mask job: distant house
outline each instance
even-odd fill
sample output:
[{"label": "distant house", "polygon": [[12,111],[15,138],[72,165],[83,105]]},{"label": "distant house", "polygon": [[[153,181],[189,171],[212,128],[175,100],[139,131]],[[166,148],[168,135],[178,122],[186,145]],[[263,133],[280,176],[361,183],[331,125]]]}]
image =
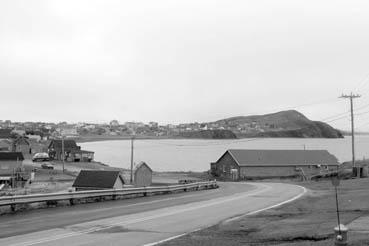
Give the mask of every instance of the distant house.
[{"label": "distant house", "polygon": [[79,174],[74,182],[73,186],[77,191],[84,190],[91,190],[112,189],[121,189],[125,183],[119,171],[111,171],[91,170],[81,170]]},{"label": "distant house", "polygon": [[24,137],[17,137],[13,142],[12,151],[15,152],[22,152],[23,155],[26,155],[31,154],[31,146],[29,141]]},{"label": "distant house", "polygon": [[12,133],[12,129],[11,129],[5,128],[7,129],[0,129],[0,140],[3,139],[8,139],[12,138],[13,134]]},{"label": "distant house", "polygon": [[[66,161],[75,162],[83,162],[81,161],[88,162],[93,161],[94,157],[94,152],[91,151],[81,150],[81,147],[76,144],[75,140],[67,139],[65,140],[64,141],[64,157]],[[48,147],[48,151],[49,155],[52,159],[58,160],[62,160],[63,147],[63,143],[61,139],[55,139],[50,142],[50,143]]]},{"label": "distant house", "polygon": [[12,142],[11,140],[3,139],[4,140],[0,140],[0,152],[8,152],[12,150]]},{"label": "distant house", "polygon": [[152,175],[153,171],[152,170],[145,162],[142,162],[136,166],[134,173],[134,182],[135,186],[140,187],[146,186],[150,186],[152,183]]},{"label": "distant house", "polygon": [[337,158],[325,150],[259,150],[237,149],[229,149],[217,161],[211,164],[211,172],[214,176],[226,179],[236,180],[245,179],[263,178],[286,177],[301,175],[308,177],[319,173],[336,170],[339,165]]},{"label": "distant house", "polygon": [[6,184],[15,186],[23,184],[28,178],[25,174],[24,169],[22,163],[24,159],[24,158],[21,152],[0,152],[0,184]]},{"label": "distant house", "polygon": [[24,136],[26,133],[25,129],[18,128],[20,129],[17,128],[15,129],[13,129],[12,132],[14,135],[20,136]]}]

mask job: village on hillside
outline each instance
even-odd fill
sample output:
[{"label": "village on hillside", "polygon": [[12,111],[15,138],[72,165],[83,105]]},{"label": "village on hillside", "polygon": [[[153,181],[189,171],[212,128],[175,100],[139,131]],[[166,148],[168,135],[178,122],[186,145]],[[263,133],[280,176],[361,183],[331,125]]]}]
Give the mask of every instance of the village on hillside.
[{"label": "village on hillside", "polygon": [[12,129],[12,134],[24,135],[30,138],[41,140],[58,137],[62,131],[67,132],[69,137],[73,138],[95,136],[132,136],[130,135],[153,137],[170,137],[181,136],[182,133],[197,131],[216,130],[228,130],[238,134],[251,134],[269,132],[269,131],[276,132],[286,130],[294,130],[309,126],[310,120],[297,111],[283,111],[272,114],[257,116],[234,117],[213,122],[207,122],[201,123],[195,122],[191,123],[171,124],[162,125],[157,122],[152,121],[147,123],[139,122],[129,122],[121,123],[116,120],[112,120],[108,123],[71,123],[63,122],[55,123],[33,122],[13,122],[9,120],[0,120],[0,129]]},{"label": "village on hillside", "polygon": [[272,129],[277,129],[277,126],[273,125],[260,125],[256,122],[254,122],[239,124],[214,123],[184,123],[176,125],[172,124],[161,125],[157,122],[151,122],[147,123],[139,122],[129,122],[121,123],[116,120],[112,120],[108,124],[88,123],[80,123],[74,124],[65,122],[55,123],[29,122],[13,122],[9,120],[4,121],[0,120],[0,129],[12,129],[12,133],[17,133],[21,135],[25,135],[30,138],[46,140],[51,137],[55,137],[60,136],[61,131],[68,131],[68,136],[76,138],[80,137],[99,136],[111,137],[120,136],[130,136],[134,134],[137,136],[158,137],[167,137],[176,136],[183,132],[206,130],[230,130],[243,133],[254,132],[263,132],[265,128]]}]

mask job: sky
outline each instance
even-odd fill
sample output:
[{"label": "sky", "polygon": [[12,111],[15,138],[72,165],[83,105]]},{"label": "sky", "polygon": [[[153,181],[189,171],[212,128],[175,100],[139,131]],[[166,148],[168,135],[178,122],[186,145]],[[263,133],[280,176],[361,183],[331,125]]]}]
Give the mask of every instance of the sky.
[{"label": "sky", "polygon": [[340,94],[358,93],[363,97],[355,99],[355,123],[358,130],[369,131],[369,2],[353,0],[344,1],[336,0],[277,0],[222,0],[140,0],[134,1],[114,0],[51,0],[39,1],[2,0],[0,6],[0,119],[17,121],[72,122],[108,122],[116,118],[119,122],[134,121],[156,121],[162,124],[190,122],[207,122],[234,116],[270,113],[294,108],[313,120],[323,120],[340,129],[349,129],[349,100],[339,98]]}]

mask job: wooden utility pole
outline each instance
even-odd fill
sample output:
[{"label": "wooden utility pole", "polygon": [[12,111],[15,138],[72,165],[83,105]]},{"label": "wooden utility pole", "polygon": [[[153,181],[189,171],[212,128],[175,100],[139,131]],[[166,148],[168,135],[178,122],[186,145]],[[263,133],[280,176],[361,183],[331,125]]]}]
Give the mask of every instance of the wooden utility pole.
[{"label": "wooden utility pole", "polygon": [[[350,95],[346,95],[342,94],[342,95],[340,98],[350,99],[350,103],[351,119],[351,129],[352,147],[352,163],[353,169],[356,167],[355,162],[355,141],[354,122],[354,115],[353,111],[354,111],[353,103],[353,99],[361,97],[361,96],[357,94],[353,94],[351,91]],[[360,179],[360,166],[357,170],[357,175]]]},{"label": "wooden utility pole", "polygon": [[131,139],[131,165],[130,180],[131,185],[133,182],[133,160],[134,156],[133,158],[134,152],[134,136],[132,136]]},{"label": "wooden utility pole", "polygon": [[63,168],[62,166],[63,172],[64,174],[65,170],[65,154],[64,141],[64,137],[63,135],[61,136],[62,140],[62,154],[61,158],[62,156],[62,160]]}]

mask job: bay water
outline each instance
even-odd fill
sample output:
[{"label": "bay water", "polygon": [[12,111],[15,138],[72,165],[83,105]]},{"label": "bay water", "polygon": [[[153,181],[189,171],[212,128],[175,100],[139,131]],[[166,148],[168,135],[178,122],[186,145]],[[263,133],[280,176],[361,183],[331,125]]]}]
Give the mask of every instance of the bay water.
[{"label": "bay water", "polygon": [[[336,156],[340,162],[351,160],[351,137],[346,137],[341,139],[296,138],[264,138],[248,139],[226,140],[175,139],[150,139],[144,140],[136,139],[134,142],[134,163],[137,164],[141,161],[145,161],[155,171],[205,171],[210,169],[210,163],[215,161],[228,149],[322,149],[327,150]],[[131,140],[114,140],[112,141],[104,141],[80,143],[82,149],[95,151],[95,160],[102,162],[111,166],[130,169],[131,147]],[[356,159],[369,158],[369,136],[361,136],[356,136]]]}]

